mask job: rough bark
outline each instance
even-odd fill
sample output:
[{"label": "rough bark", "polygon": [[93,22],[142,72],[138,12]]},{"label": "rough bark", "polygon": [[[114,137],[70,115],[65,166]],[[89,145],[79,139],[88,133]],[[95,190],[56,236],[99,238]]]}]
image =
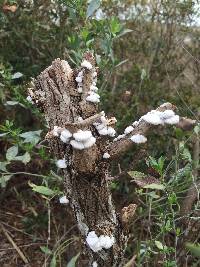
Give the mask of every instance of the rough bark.
[{"label": "rough bark", "polygon": [[[58,159],[66,158],[67,168],[61,170],[65,181],[65,189],[67,197],[74,212],[78,227],[82,236],[83,243],[85,244],[85,250],[88,260],[86,265],[91,266],[92,262],[96,261],[99,266],[121,266],[123,259],[126,242],[126,227],[115,210],[108,184],[109,170],[111,160],[119,156],[132,147],[133,143],[129,138],[131,134],[139,133],[144,134],[153,126],[142,121],[139,124],[132,132],[123,139],[112,143],[111,139],[99,135],[92,123],[98,121],[101,115],[98,111],[98,105],[85,100],[88,91],[92,82],[92,73],[95,69],[95,62],[93,57],[90,53],[86,53],[83,57],[93,65],[92,71],[85,68],[81,68],[84,73],[83,86],[83,94],[78,93],[75,80],[78,70],[72,70],[66,61],[57,59],[37,77],[34,88],[30,92],[32,98],[44,112],[50,134],[55,126],[69,129],[73,133],[79,129],[86,130],[90,130],[97,139],[96,143],[90,148],[82,150],[73,149],[71,145],[63,143],[60,139],[49,134],[47,135],[53,155]],[[95,253],[89,248],[85,242],[86,237],[89,231],[95,231],[98,235],[113,235],[115,239],[114,245],[109,249],[100,251]],[[128,222],[127,216],[133,217],[135,206],[131,205],[122,211],[122,217]],[[166,103],[157,109],[161,111],[175,108],[172,104]],[[108,159],[103,159],[103,154],[108,151],[111,157]],[[83,117],[83,121],[79,121],[79,117]]]},{"label": "rough bark", "polygon": [[[43,109],[50,132],[54,126],[66,127],[76,131],[77,129],[90,130],[98,139],[95,145],[88,149],[82,150],[74,150],[69,144],[65,144],[55,137],[49,138],[51,149],[57,159],[65,158],[68,164],[67,168],[62,170],[65,182],[65,190],[76,219],[80,233],[85,241],[88,231],[94,231],[99,235],[113,235],[116,241],[114,245],[111,249],[102,251],[95,253],[90,249],[86,249],[89,264],[91,265],[92,261],[97,261],[98,266],[119,266],[123,258],[124,243],[125,243],[120,221],[115,211],[107,181],[107,176],[109,165],[108,161],[102,159],[102,155],[107,141],[103,138],[99,138],[96,130],[92,124],[95,121],[100,117],[97,113],[97,105],[84,100],[92,82],[91,71],[84,69],[83,95],[77,92],[75,80],[75,74],[66,61],[56,59],[51,66],[44,70],[37,78],[32,96],[39,106]],[[84,57],[94,66],[94,60],[91,54],[87,53]],[[83,122],[78,122],[78,117],[85,119]]]}]

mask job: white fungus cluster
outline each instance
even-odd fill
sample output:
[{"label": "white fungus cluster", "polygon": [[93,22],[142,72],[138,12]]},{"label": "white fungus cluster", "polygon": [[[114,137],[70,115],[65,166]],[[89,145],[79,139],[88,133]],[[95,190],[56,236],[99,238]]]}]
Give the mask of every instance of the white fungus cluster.
[{"label": "white fungus cluster", "polygon": [[126,135],[127,134],[123,134],[119,135],[113,140],[114,142],[119,140],[125,137]]},{"label": "white fungus cluster", "polygon": [[[84,130],[78,130],[76,133],[72,134],[69,130],[56,126],[54,126],[54,128],[52,132],[54,136],[60,137],[61,141],[65,143],[70,143],[74,149],[82,150],[88,148],[89,148],[95,144],[96,140],[97,139],[93,136],[91,131],[87,130],[83,131]],[[62,167],[62,163],[60,159],[59,162],[57,165],[59,168],[65,168],[63,167]],[[58,165],[59,163],[59,167]]]},{"label": "white fungus cluster", "polygon": [[83,120],[83,119],[80,115],[77,119],[78,122],[82,122]]},{"label": "white fungus cluster", "polygon": [[98,267],[98,265],[96,261],[95,260],[92,264],[92,267]]},{"label": "white fungus cluster", "polygon": [[77,130],[79,131],[73,134],[73,136],[74,140],[71,140],[70,143],[74,149],[82,150],[86,148],[89,148],[95,144],[96,140],[97,139],[93,136],[92,135],[91,131],[87,130],[85,131],[81,130]]},{"label": "white fungus cluster", "polygon": [[[113,140],[116,141],[117,141],[125,137],[133,131],[135,127],[139,126],[139,122],[144,121],[150,124],[157,125],[161,125],[168,124],[173,125],[178,123],[179,121],[179,116],[174,113],[174,111],[170,110],[166,110],[162,112],[163,111],[152,110],[140,118],[139,121],[137,121],[133,122],[131,126],[129,126],[124,130],[124,134],[120,135]],[[147,140],[148,139],[144,136],[140,134],[136,134],[130,137],[130,139],[135,143],[145,143]]]},{"label": "white fungus cluster", "polygon": [[104,136],[107,135],[113,137],[115,136],[116,132],[114,128],[112,127],[107,125],[107,120],[105,116],[103,114],[100,119],[101,119],[101,122],[99,123],[94,123],[95,128],[98,130],[99,134]]},{"label": "white fungus cluster", "polygon": [[129,126],[124,130],[124,134],[128,134],[132,132],[134,128],[132,127],[134,126]]},{"label": "white fungus cluster", "polygon": [[67,168],[67,165],[65,159],[61,159],[57,160],[56,164],[58,168],[63,168],[61,169],[66,168]]},{"label": "white fungus cluster", "polygon": [[68,204],[69,202],[69,198],[68,200],[66,196],[63,196],[59,198],[60,205],[61,204]]},{"label": "white fungus cluster", "polygon": [[70,133],[71,132],[66,129],[65,128],[62,132],[61,130],[60,138],[62,142],[67,143],[68,143],[70,139],[72,136],[72,134]]},{"label": "white fungus cluster", "polygon": [[34,104],[34,102],[31,96],[29,94],[26,99],[27,101],[33,104]]},{"label": "white fungus cluster", "polygon": [[54,137],[55,135],[56,137],[60,136],[61,141],[65,143],[69,143],[71,136],[72,138],[72,134],[69,130],[61,128],[62,127],[54,126],[52,133]]},{"label": "white fungus cluster", "polygon": [[97,252],[104,248],[104,249],[108,249],[112,247],[115,242],[115,240],[113,236],[101,235],[98,237],[95,232],[96,231],[93,231],[89,232],[86,238],[86,241],[90,248],[95,252]]},{"label": "white fungus cluster", "polygon": [[157,125],[161,125],[168,124],[173,125],[178,123],[179,121],[179,116],[174,113],[174,111],[170,110],[166,110],[162,112],[161,111],[153,110],[142,116],[140,120],[143,120],[150,124]]},{"label": "white fungus cluster", "polygon": [[139,124],[139,122],[138,121],[134,121],[132,124],[133,127],[137,127]]},{"label": "white fungus cluster", "polygon": [[89,70],[93,69],[92,68],[92,64],[88,61],[86,60],[83,60],[82,64],[81,62],[81,67],[85,68]]},{"label": "white fungus cluster", "polygon": [[106,159],[110,158],[110,154],[107,152],[106,151],[103,155],[103,158]]},{"label": "white fungus cluster", "polygon": [[86,97],[86,101],[88,101],[94,103],[99,103],[100,102],[100,98],[99,94],[96,93],[92,91],[89,91],[88,94],[90,94]]},{"label": "white fungus cluster", "polygon": [[[98,93],[98,88],[96,87],[97,79],[97,72],[92,70],[93,68],[92,64],[88,61],[87,60],[83,60],[82,64],[81,62],[81,67],[92,71],[92,84],[89,89],[88,94],[86,98],[86,102],[87,101],[94,103],[99,103],[100,101],[100,97]],[[75,80],[76,80],[77,84],[78,84],[78,88],[77,89],[79,93],[82,93],[83,91],[83,79],[84,73],[82,69],[78,74]]]},{"label": "white fungus cluster", "polygon": [[96,92],[98,92],[98,88],[96,87],[97,79],[97,73],[95,70],[92,74],[92,85],[90,86],[90,90],[89,90],[87,98],[86,96],[86,101],[88,101],[94,103],[99,103],[100,101],[100,95]]},{"label": "white fungus cluster", "polygon": [[78,84],[78,88],[77,89],[79,93],[82,93],[83,89],[83,71],[80,71],[78,74],[78,75],[75,80],[76,80],[77,84]]},{"label": "white fungus cluster", "polygon": [[141,143],[145,143],[147,140],[148,139],[144,136],[140,134],[136,134],[130,137],[131,141],[133,141],[133,142],[138,144]]},{"label": "white fungus cluster", "polygon": [[126,135],[130,134],[134,129],[134,128],[138,126],[139,122],[138,121],[134,121],[136,122],[133,122],[131,126],[126,127],[123,134],[117,136],[113,141],[117,141],[126,137]]},{"label": "white fungus cluster", "polygon": [[59,137],[58,136],[60,135],[61,131],[61,127],[55,126],[54,127],[52,131],[53,136]]}]

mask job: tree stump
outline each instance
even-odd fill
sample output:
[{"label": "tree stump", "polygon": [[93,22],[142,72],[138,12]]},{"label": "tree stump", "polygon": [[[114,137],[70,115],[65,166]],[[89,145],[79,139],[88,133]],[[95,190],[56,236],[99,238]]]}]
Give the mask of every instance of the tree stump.
[{"label": "tree stump", "polygon": [[[65,184],[64,184],[66,195],[70,202],[85,248],[85,252],[88,260],[86,266],[91,266],[94,261],[100,266],[122,266],[124,253],[126,246],[126,229],[125,225],[134,214],[135,205],[131,204],[127,209],[123,209],[124,214],[120,215],[116,213],[109,187],[109,170],[111,162],[132,147],[135,143],[129,138],[135,134],[145,134],[153,125],[143,120],[136,123],[132,129],[121,137],[113,141],[114,131],[112,127],[115,122],[115,118],[107,119],[103,112],[98,113],[98,106],[99,98],[97,94],[96,81],[97,71],[94,58],[92,54],[88,52],[84,54],[82,65],[79,69],[72,70],[68,63],[64,60],[57,59],[37,77],[34,83],[35,87],[31,89],[29,93],[35,103],[43,110],[49,129],[47,136],[53,155],[58,159],[63,159],[67,167],[61,170],[64,178]],[[98,237],[103,236],[112,237],[113,243],[109,248],[103,247],[95,250],[86,241],[88,234],[92,232],[93,230]],[[77,132],[85,134],[86,132],[92,134],[93,145],[86,147],[76,147],[87,143],[82,143],[73,138]],[[175,108],[171,103],[165,103],[158,108],[157,111],[174,110]],[[66,139],[64,143],[60,138],[60,135],[65,128],[71,135],[71,139]]]}]

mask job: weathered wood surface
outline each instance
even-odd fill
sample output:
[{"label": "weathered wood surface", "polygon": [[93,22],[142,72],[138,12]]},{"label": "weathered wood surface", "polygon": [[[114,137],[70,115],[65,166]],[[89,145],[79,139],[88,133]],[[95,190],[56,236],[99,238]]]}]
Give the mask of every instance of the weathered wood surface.
[{"label": "weathered wood surface", "polygon": [[[39,75],[35,81],[35,88],[30,92],[33,99],[43,111],[49,128],[49,132],[53,131],[54,126],[70,129],[71,132],[75,132],[79,129],[86,130],[90,130],[96,139],[96,143],[90,148],[82,150],[73,149],[71,145],[63,143],[59,138],[49,135],[48,138],[52,152],[55,158],[60,159],[66,158],[67,168],[62,170],[62,174],[64,178],[66,196],[70,201],[85,248],[85,253],[87,260],[85,266],[91,266],[92,262],[96,261],[99,266],[122,266],[123,262],[124,251],[126,246],[126,227],[116,212],[113,204],[108,182],[110,162],[115,159],[135,145],[130,139],[131,134],[145,134],[153,126],[143,121],[142,120],[136,128],[123,139],[113,142],[110,137],[100,136],[93,123],[98,121],[102,114],[98,112],[98,104],[86,101],[86,97],[92,82],[92,73],[96,71],[94,57],[89,53],[85,53],[84,58],[92,64],[92,69],[82,68],[84,73],[83,84],[83,91],[80,95],[77,90],[77,84],[75,80],[78,70],[72,70],[68,63],[63,60],[57,59],[53,61],[51,66],[47,68]],[[98,235],[113,235],[115,239],[115,243],[110,249],[93,252],[87,245],[85,241],[89,231],[95,231]],[[169,109],[176,109],[172,104],[166,103],[158,108],[159,112]],[[110,155],[110,159],[103,159],[103,155],[107,151]],[[83,117],[83,121],[79,121],[79,117]],[[128,219],[126,213],[126,221]],[[130,214],[133,215],[131,210]]]}]

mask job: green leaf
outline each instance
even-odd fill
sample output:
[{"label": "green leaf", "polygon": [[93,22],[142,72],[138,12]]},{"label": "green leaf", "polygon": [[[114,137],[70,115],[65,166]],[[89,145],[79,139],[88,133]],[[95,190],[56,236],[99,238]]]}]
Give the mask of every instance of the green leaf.
[{"label": "green leaf", "polygon": [[161,197],[158,195],[153,191],[152,191],[148,193],[149,197],[150,195],[152,199],[159,199]]},{"label": "green leaf", "polygon": [[157,184],[154,183],[144,186],[144,188],[158,190],[164,190],[165,188],[166,187],[162,184]]},{"label": "green leaf", "polygon": [[20,134],[20,138],[21,137],[25,139],[24,142],[25,143],[32,143],[30,144],[36,145],[41,139],[40,135],[42,131],[43,130],[39,130],[37,131],[31,131]]},{"label": "green leaf", "polygon": [[17,155],[18,153],[18,146],[13,146],[9,148],[6,153],[6,159],[9,161],[13,160]]},{"label": "green leaf", "polygon": [[158,164],[160,172],[162,172],[164,166],[165,158],[166,157],[161,156],[158,160]]},{"label": "green leaf", "polygon": [[127,173],[131,176],[131,177],[135,179],[139,179],[146,178],[147,175],[141,172],[135,171],[131,171]]},{"label": "green leaf", "polygon": [[184,134],[183,130],[179,128],[175,128],[175,135],[177,139],[181,139],[184,135]]},{"label": "green leaf", "polygon": [[27,151],[24,155],[15,157],[15,160],[21,161],[25,164],[28,164],[26,163],[30,162],[31,158],[29,153]]},{"label": "green leaf", "polygon": [[86,46],[89,47],[94,41],[94,39],[91,39],[86,42]]},{"label": "green leaf", "polygon": [[155,241],[155,244],[159,250],[163,250],[164,248],[163,244],[159,241]]},{"label": "green leaf", "polygon": [[122,65],[128,61],[130,59],[126,59],[120,62],[116,65],[115,64],[115,68],[116,68]]},{"label": "green leaf", "polygon": [[134,30],[128,29],[123,29],[117,37],[118,37],[118,38],[123,36],[124,35],[133,31]]},{"label": "green leaf", "polygon": [[62,177],[58,175],[54,172],[51,170],[50,169],[50,173],[53,177],[51,178],[55,178],[57,181],[61,181],[62,182],[63,181],[63,177]]},{"label": "green leaf", "polygon": [[82,38],[86,41],[87,38],[89,34],[89,32],[87,28],[83,28],[81,32]]},{"label": "green leaf", "polygon": [[12,75],[12,79],[18,79],[22,77],[24,75],[22,73],[18,72],[17,72]]},{"label": "green leaf", "polygon": [[196,125],[194,128],[194,132],[198,135],[200,130],[200,125]]},{"label": "green leaf", "polygon": [[8,171],[6,169],[6,165],[9,163],[5,162],[0,162],[0,170],[2,171],[6,171],[4,172]]},{"label": "green leaf", "polygon": [[38,186],[32,183],[29,183],[29,184],[32,188],[32,190],[39,193],[47,196],[51,196],[55,195],[55,192],[49,188],[44,186]]},{"label": "green leaf", "polygon": [[135,171],[131,171],[127,173],[133,178],[132,182],[135,182],[138,186],[143,188],[147,188],[147,186],[151,186],[153,184],[160,185],[160,181],[154,177],[140,172]]},{"label": "green leaf", "polygon": [[99,0],[91,0],[89,4],[88,5],[87,9],[86,18],[88,18],[93,15],[94,12],[100,7],[101,1]]},{"label": "green leaf", "polygon": [[189,243],[187,243],[186,246],[190,251],[190,252],[196,256],[196,257],[200,258],[200,245],[198,245],[200,244],[196,245]]},{"label": "green leaf", "polygon": [[80,255],[80,254],[79,252],[76,256],[72,257],[70,261],[68,262],[67,267],[76,267],[76,263],[78,258]]},{"label": "green leaf", "polygon": [[51,255],[52,253],[52,252],[48,247],[44,246],[40,246],[41,251],[47,255]]},{"label": "green leaf", "polygon": [[22,161],[24,164],[28,164],[26,163],[30,162],[31,158],[29,152],[27,152],[21,157],[23,157]]},{"label": "green leaf", "polygon": [[191,172],[192,172],[192,168],[189,162],[186,166],[178,170],[177,173],[174,173],[176,174],[171,177],[175,178],[175,176],[178,180],[179,179],[183,177],[187,177],[190,176]]},{"label": "green leaf", "polygon": [[0,137],[6,136],[8,133],[0,133]]},{"label": "green leaf", "polygon": [[188,160],[190,163],[192,160],[192,159],[190,151],[186,148],[185,147],[182,153],[181,153],[184,160]]},{"label": "green leaf", "polygon": [[147,75],[146,71],[147,70],[143,69],[141,71],[141,80],[145,80],[144,79]]},{"label": "green leaf", "polygon": [[161,156],[158,160],[158,161],[154,158],[151,156],[149,156],[149,159],[147,161],[148,166],[150,166],[154,169],[161,175],[162,175],[163,167],[164,167],[165,157]]},{"label": "green leaf", "polygon": [[8,101],[7,100],[6,105],[15,106],[13,105],[18,105],[20,103],[17,101]]},{"label": "green leaf", "polygon": [[4,104],[7,105],[12,106],[19,105],[25,108],[25,106],[21,103],[17,101],[8,101]]},{"label": "green leaf", "polygon": [[53,257],[50,263],[50,267],[56,267],[56,256],[53,256]]},{"label": "green leaf", "polygon": [[120,31],[121,27],[121,25],[119,21],[116,17],[113,17],[111,20],[110,25],[110,29],[112,34],[114,35]]},{"label": "green leaf", "polygon": [[2,188],[5,188],[6,187],[6,183],[9,181],[12,176],[12,174],[10,175],[2,175],[0,178],[0,183]]},{"label": "green leaf", "polygon": [[156,160],[156,159],[151,156],[149,156],[149,159],[147,161],[148,166],[150,166],[154,168],[157,168],[158,164]]}]

